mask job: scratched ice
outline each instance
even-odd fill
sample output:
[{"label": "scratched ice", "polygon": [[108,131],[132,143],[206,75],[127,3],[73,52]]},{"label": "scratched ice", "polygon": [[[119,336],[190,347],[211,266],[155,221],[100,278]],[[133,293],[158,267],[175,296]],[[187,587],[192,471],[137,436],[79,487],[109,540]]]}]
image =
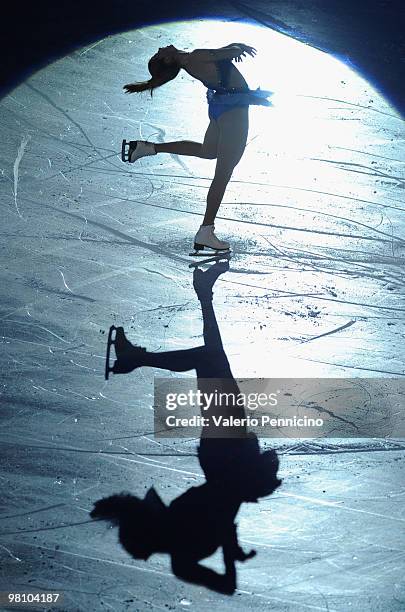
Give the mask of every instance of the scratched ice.
[{"label": "scratched ice", "polygon": [[[118,156],[122,138],[202,140],[207,123],[204,89],[185,74],[150,97],[124,96],[122,84],[146,78],[146,62],[159,46],[173,42],[180,48],[223,45],[242,38],[258,47],[257,59],[241,65],[252,87],[275,90],[274,109],[252,107],[249,144],[231,182],[217,221],[218,233],[232,242],[234,252],[229,271],[215,284],[214,302],[225,348],[235,377],[404,377],[404,121],[362,77],[329,56],[265,29],[245,25],[196,22],[153,27],[108,38],[65,57],[34,75],[1,101],[0,178],[2,222],[1,382],[1,588],[64,590],[66,610],[134,609],[259,610],[401,610],[404,602],[404,452],[400,441],[278,441],[284,484],[272,498],[243,508],[238,522],[243,546],[258,550],[258,556],[239,568],[239,593],[230,599],[174,579],[167,557],[155,555],[147,563],[132,560],[117,544],[117,534],[100,523],[88,523],[88,512],[97,498],[126,489],[141,496],[153,484],[166,502],[203,480],[196,456],[196,441],[159,441],[153,438],[153,370],[143,368],[126,377],[103,378],[106,332],[111,324],[122,324],[132,341],[155,352],[200,345],[203,324],[188,265],[192,237],[199,224],[215,162],[164,154],[124,167]],[[217,556],[207,564],[222,567]],[[268,66],[268,57],[284,58]]]}]

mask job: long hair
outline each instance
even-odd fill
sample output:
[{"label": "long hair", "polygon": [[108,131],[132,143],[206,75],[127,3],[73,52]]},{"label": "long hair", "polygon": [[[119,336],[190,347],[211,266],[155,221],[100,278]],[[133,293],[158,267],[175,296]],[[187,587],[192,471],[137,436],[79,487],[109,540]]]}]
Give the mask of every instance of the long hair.
[{"label": "long hair", "polygon": [[153,90],[158,87],[174,79],[178,74],[180,70],[180,67],[178,63],[174,62],[167,64],[163,58],[151,58],[148,63],[148,68],[152,78],[146,81],[135,83],[126,84],[123,88],[127,93],[135,93],[150,90],[151,96],[153,95]]},{"label": "long hair", "polygon": [[117,494],[98,500],[89,515],[94,519],[105,520],[119,527],[119,539],[125,550],[135,558],[145,559],[153,553],[160,549],[164,538],[164,534],[167,529],[167,508],[152,487],[142,499],[125,492]]}]

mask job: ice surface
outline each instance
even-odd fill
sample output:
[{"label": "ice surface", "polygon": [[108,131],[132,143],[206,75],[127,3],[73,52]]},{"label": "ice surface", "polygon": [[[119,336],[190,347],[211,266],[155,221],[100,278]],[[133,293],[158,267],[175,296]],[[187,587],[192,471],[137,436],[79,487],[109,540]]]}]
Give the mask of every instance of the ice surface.
[{"label": "ice surface", "polygon": [[[43,69],[1,101],[0,179],[2,220],[1,382],[1,590],[58,589],[65,592],[65,610],[233,609],[316,610],[401,610],[404,605],[404,462],[401,442],[372,440],[341,442],[279,441],[283,487],[258,505],[245,505],[238,516],[241,543],[259,550],[256,558],[239,567],[239,589],[232,599],[174,579],[167,557],[155,555],[147,563],[132,560],[118,545],[116,532],[89,520],[88,513],[96,499],[125,489],[142,496],[153,484],[166,502],[204,480],[196,456],[196,441],[158,441],[153,438],[153,370],[143,368],[126,377],[103,378],[106,332],[111,324],[123,325],[132,341],[157,352],[201,345],[201,311],[193,289],[188,252],[200,221],[215,162],[163,154],[143,160],[135,166],[123,165],[118,156],[122,139],[201,140],[208,121],[203,87],[185,74],[148,98],[123,95],[122,84],[146,78],[146,61],[159,47],[172,42],[181,48],[225,44],[236,37],[255,42],[261,63],[241,66],[252,85],[276,91],[274,109],[252,107],[249,144],[229,186],[217,222],[218,234],[231,241],[234,251],[229,270],[215,285],[214,302],[222,338],[235,377],[307,376],[404,377],[404,122],[367,82],[331,57],[274,33],[244,25],[196,22],[155,27],[107,38]],[[221,567],[219,558],[207,563]]]}]

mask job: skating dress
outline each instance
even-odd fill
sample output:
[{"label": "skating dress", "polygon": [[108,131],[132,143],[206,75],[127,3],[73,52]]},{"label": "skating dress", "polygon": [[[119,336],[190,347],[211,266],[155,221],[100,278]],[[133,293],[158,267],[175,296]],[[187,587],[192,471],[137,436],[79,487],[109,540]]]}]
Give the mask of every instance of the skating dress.
[{"label": "skating dress", "polygon": [[242,107],[252,105],[272,106],[272,102],[268,99],[272,92],[259,89],[251,90],[248,86],[241,88],[229,87],[230,74],[232,63],[229,59],[215,61],[218,75],[218,86],[204,82],[203,83],[207,88],[208,115],[210,119],[216,120],[225,112],[237,107]]}]

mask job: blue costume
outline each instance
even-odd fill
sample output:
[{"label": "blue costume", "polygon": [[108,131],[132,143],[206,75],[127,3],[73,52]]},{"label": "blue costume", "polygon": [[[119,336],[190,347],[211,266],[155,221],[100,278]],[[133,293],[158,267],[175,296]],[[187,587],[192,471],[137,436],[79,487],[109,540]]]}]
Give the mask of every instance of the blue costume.
[{"label": "blue costume", "polygon": [[207,89],[208,114],[210,119],[216,119],[225,112],[233,108],[254,105],[271,106],[272,104],[267,98],[273,93],[268,91],[263,91],[259,88],[255,90],[250,90],[247,86],[243,88],[236,88],[228,86],[232,64],[231,60],[225,59],[214,62],[217,68],[218,76],[219,86],[204,83]]}]

